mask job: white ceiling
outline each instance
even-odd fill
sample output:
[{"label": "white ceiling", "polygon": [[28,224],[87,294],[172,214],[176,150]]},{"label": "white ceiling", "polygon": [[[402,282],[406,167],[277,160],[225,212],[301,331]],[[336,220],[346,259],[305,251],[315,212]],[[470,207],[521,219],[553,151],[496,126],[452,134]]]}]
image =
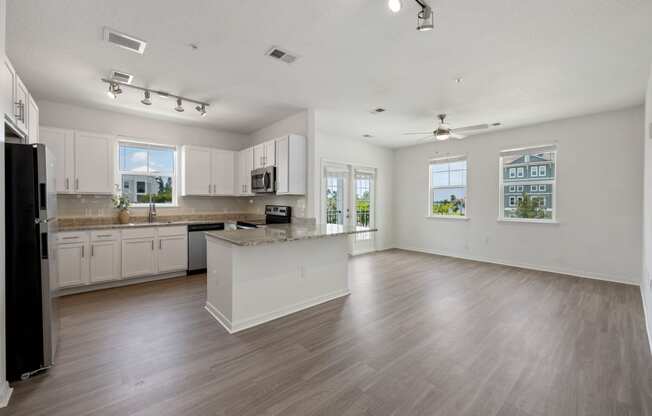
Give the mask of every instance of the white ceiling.
[{"label": "white ceiling", "polygon": [[[331,132],[358,137],[367,132],[375,137],[370,141],[391,147],[413,144],[418,137],[402,136],[402,132],[432,130],[436,113],[447,112],[452,126],[499,121],[509,127],[642,104],[652,56],[652,2],[648,0],[566,0],[534,1],[502,0],[431,0],[436,16],[435,31],[420,33],[415,30],[417,8],[412,0],[404,0],[404,10],[395,15],[388,11],[385,0],[294,0],[272,1],[250,0],[95,0],[8,0],[7,52],[28,87],[37,97],[205,124],[213,128],[249,133],[304,108],[322,109]],[[171,101],[147,108],[138,103],[140,96],[124,94],[114,102],[108,99],[100,79],[114,69],[135,74],[134,83],[212,102],[209,115],[202,120],[188,104],[184,114],[177,114]],[[105,25],[149,41],[144,57],[102,42],[102,29]],[[274,44],[300,55],[300,59],[290,66],[263,55]],[[389,110],[381,115],[370,115],[370,109],[381,106]],[[191,42],[200,45],[196,52],[188,46]],[[453,79],[461,76],[465,80],[459,85]]]}]

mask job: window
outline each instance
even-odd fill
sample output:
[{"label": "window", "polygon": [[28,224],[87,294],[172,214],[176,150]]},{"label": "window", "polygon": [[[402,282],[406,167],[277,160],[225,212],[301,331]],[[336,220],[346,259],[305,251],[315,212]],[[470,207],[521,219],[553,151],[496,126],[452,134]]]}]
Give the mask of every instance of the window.
[{"label": "window", "polygon": [[152,203],[172,205],[176,202],[176,147],[170,147],[128,142],[119,142],[118,168],[122,187],[121,191],[134,205]]},{"label": "window", "polygon": [[514,168],[510,168],[509,171],[509,178],[516,178],[516,169]]},{"label": "window", "polygon": [[513,193],[514,191],[515,193],[516,187],[514,185],[510,185],[512,186],[509,186],[509,192]]},{"label": "window", "polygon": [[518,169],[517,167],[517,178],[523,178],[524,176],[524,169],[523,167],[519,167]]},{"label": "window", "polygon": [[[554,221],[556,217],[555,208],[556,174],[556,158],[557,150],[555,146],[509,150],[501,152],[500,161],[501,183],[498,190],[502,192],[505,188],[505,181],[512,178],[505,178],[504,174],[514,168],[509,165],[516,165],[518,181],[521,185],[517,185],[517,192],[521,192],[527,186],[530,192],[545,192],[545,196],[524,194],[515,198],[501,195],[499,199],[501,205],[499,210],[502,219],[546,221]],[[529,169],[530,177],[521,179],[520,173],[518,169]]]},{"label": "window", "polygon": [[467,183],[467,160],[463,157],[452,157],[454,158],[441,159],[433,161],[429,165],[430,183],[429,210],[429,217],[445,216],[464,217],[466,213]]}]

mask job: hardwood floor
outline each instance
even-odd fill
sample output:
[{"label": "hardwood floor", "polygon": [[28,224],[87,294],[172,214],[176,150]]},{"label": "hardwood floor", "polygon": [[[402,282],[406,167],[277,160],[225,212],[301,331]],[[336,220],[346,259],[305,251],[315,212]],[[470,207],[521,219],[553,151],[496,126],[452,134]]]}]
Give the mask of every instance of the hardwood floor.
[{"label": "hardwood floor", "polygon": [[11,403],[0,415],[122,415],[402,415],[560,416],[579,415],[644,415],[652,413],[652,362],[645,332],[640,293],[637,287],[403,251],[393,250],[351,259],[350,267],[352,295],[231,336],[202,308],[205,300],[205,276],[182,278],[66,297],[61,304],[62,329],[56,367],[48,374],[16,385]]}]

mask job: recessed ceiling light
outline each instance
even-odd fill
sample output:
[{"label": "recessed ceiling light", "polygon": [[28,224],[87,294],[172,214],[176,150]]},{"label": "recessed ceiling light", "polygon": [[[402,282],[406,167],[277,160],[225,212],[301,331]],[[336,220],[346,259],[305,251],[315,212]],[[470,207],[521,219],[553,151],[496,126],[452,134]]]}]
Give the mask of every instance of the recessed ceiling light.
[{"label": "recessed ceiling light", "polygon": [[386,109],[381,107],[379,107],[374,109],[370,112],[373,113],[377,114],[382,113],[386,111]]},{"label": "recessed ceiling light", "polygon": [[402,4],[401,0],[389,0],[388,2],[388,6],[391,11],[395,13],[399,12],[401,9],[402,8]]},{"label": "recessed ceiling light", "polygon": [[455,81],[458,85],[459,84],[463,82],[463,78],[461,77],[457,77],[456,79],[455,77]]},{"label": "recessed ceiling light", "polygon": [[374,137],[370,134],[363,134],[362,136],[363,138],[367,138],[368,139]]}]

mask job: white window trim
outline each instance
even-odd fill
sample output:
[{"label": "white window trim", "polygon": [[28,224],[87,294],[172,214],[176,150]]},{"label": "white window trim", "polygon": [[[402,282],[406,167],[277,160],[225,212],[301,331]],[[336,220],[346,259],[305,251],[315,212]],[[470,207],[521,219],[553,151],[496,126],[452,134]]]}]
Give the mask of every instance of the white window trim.
[{"label": "white window trim", "polygon": [[[541,165],[538,167],[539,173],[539,177],[547,177],[547,166],[545,165]],[[556,159],[555,161],[555,166],[556,164]],[[543,174],[540,173],[543,171]]]},{"label": "white window trim", "polygon": [[546,190],[546,185],[544,184],[540,184],[539,187],[539,192],[545,192]]},{"label": "white window trim", "polygon": [[[450,219],[469,220],[469,216],[469,162],[467,154],[460,154],[458,155],[452,155],[444,157],[430,159],[427,166],[428,172],[428,208],[426,218],[433,219]],[[464,188],[465,188],[465,214],[460,216],[450,215],[437,215],[432,213],[433,197],[432,171],[431,166],[438,163],[444,163],[452,161],[460,161],[462,160],[466,161],[466,179]],[[459,188],[459,186],[455,186],[455,188]],[[437,187],[440,188],[447,188],[445,187]],[[452,188],[454,186],[448,186]]]},{"label": "white window trim", "polygon": [[524,178],[525,176],[525,168],[523,167],[519,167],[515,169],[517,170],[516,177],[519,178]]},{"label": "white window trim", "polygon": [[[123,138],[117,140],[115,147],[116,156],[114,157],[115,162],[116,182],[115,187],[117,192],[118,189],[122,190],[123,185],[122,178],[122,174],[133,175],[133,172],[120,170],[120,144],[148,147],[157,148],[166,148],[174,150],[174,169],[172,177],[172,203],[156,203],[156,208],[174,208],[178,207],[179,183],[179,146],[136,140],[131,139],[123,136]],[[130,207],[137,208],[145,208],[149,206],[149,203],[130,203]],[[137,173],[138,175],[155,177],[159,175]]]},{"label": "white window trim", "polygon": [[530,185],[530,192],[538,192],[538,186],[534,185]]},{"label": "white window trim", "polygon": [[[557,144],[548,144],[544,145],[512,149],[506,149],[500,152],[499,159],[499,196],[498,200],[499,208],[499,215],[496,222],[511,222],[526,223],[549,224],[559,224],[557,212],[557,201],[558,165],[558,149]],[[551,178],[546,175],[545,184],[553,184],[551,193],[546,188],[546,195],[551,195],[552,199],[552,219],[506,218],[504,215],[504,205],[505,201],[504,188],[506,184],[505,180],[510,178],[504,178],[505,167],[503,160],[505,153],[523,152],[530,151],[534,149],[545,149],[549,152],[555,152],[554,165]]]},{"label": "white window trim", "polygon": [[516,187],[513,185],[509,185],[508,193],[509,192],[511,193],[516,192]]},{"label": "white window trim", "polygon": [[508,175],[510,179],[512,179],[516,178],[516,168],[508,168]]},{"label": "white window trim", "polygon": [[508,203],[509,207],[513,207],[516,206],[516,197],[514,196],[509,196],[509,201]]},{"label": "white window trim", "polygon": [[530,169],[530,177],[537,177],[538,175],[538,166],[531,166]]}]

